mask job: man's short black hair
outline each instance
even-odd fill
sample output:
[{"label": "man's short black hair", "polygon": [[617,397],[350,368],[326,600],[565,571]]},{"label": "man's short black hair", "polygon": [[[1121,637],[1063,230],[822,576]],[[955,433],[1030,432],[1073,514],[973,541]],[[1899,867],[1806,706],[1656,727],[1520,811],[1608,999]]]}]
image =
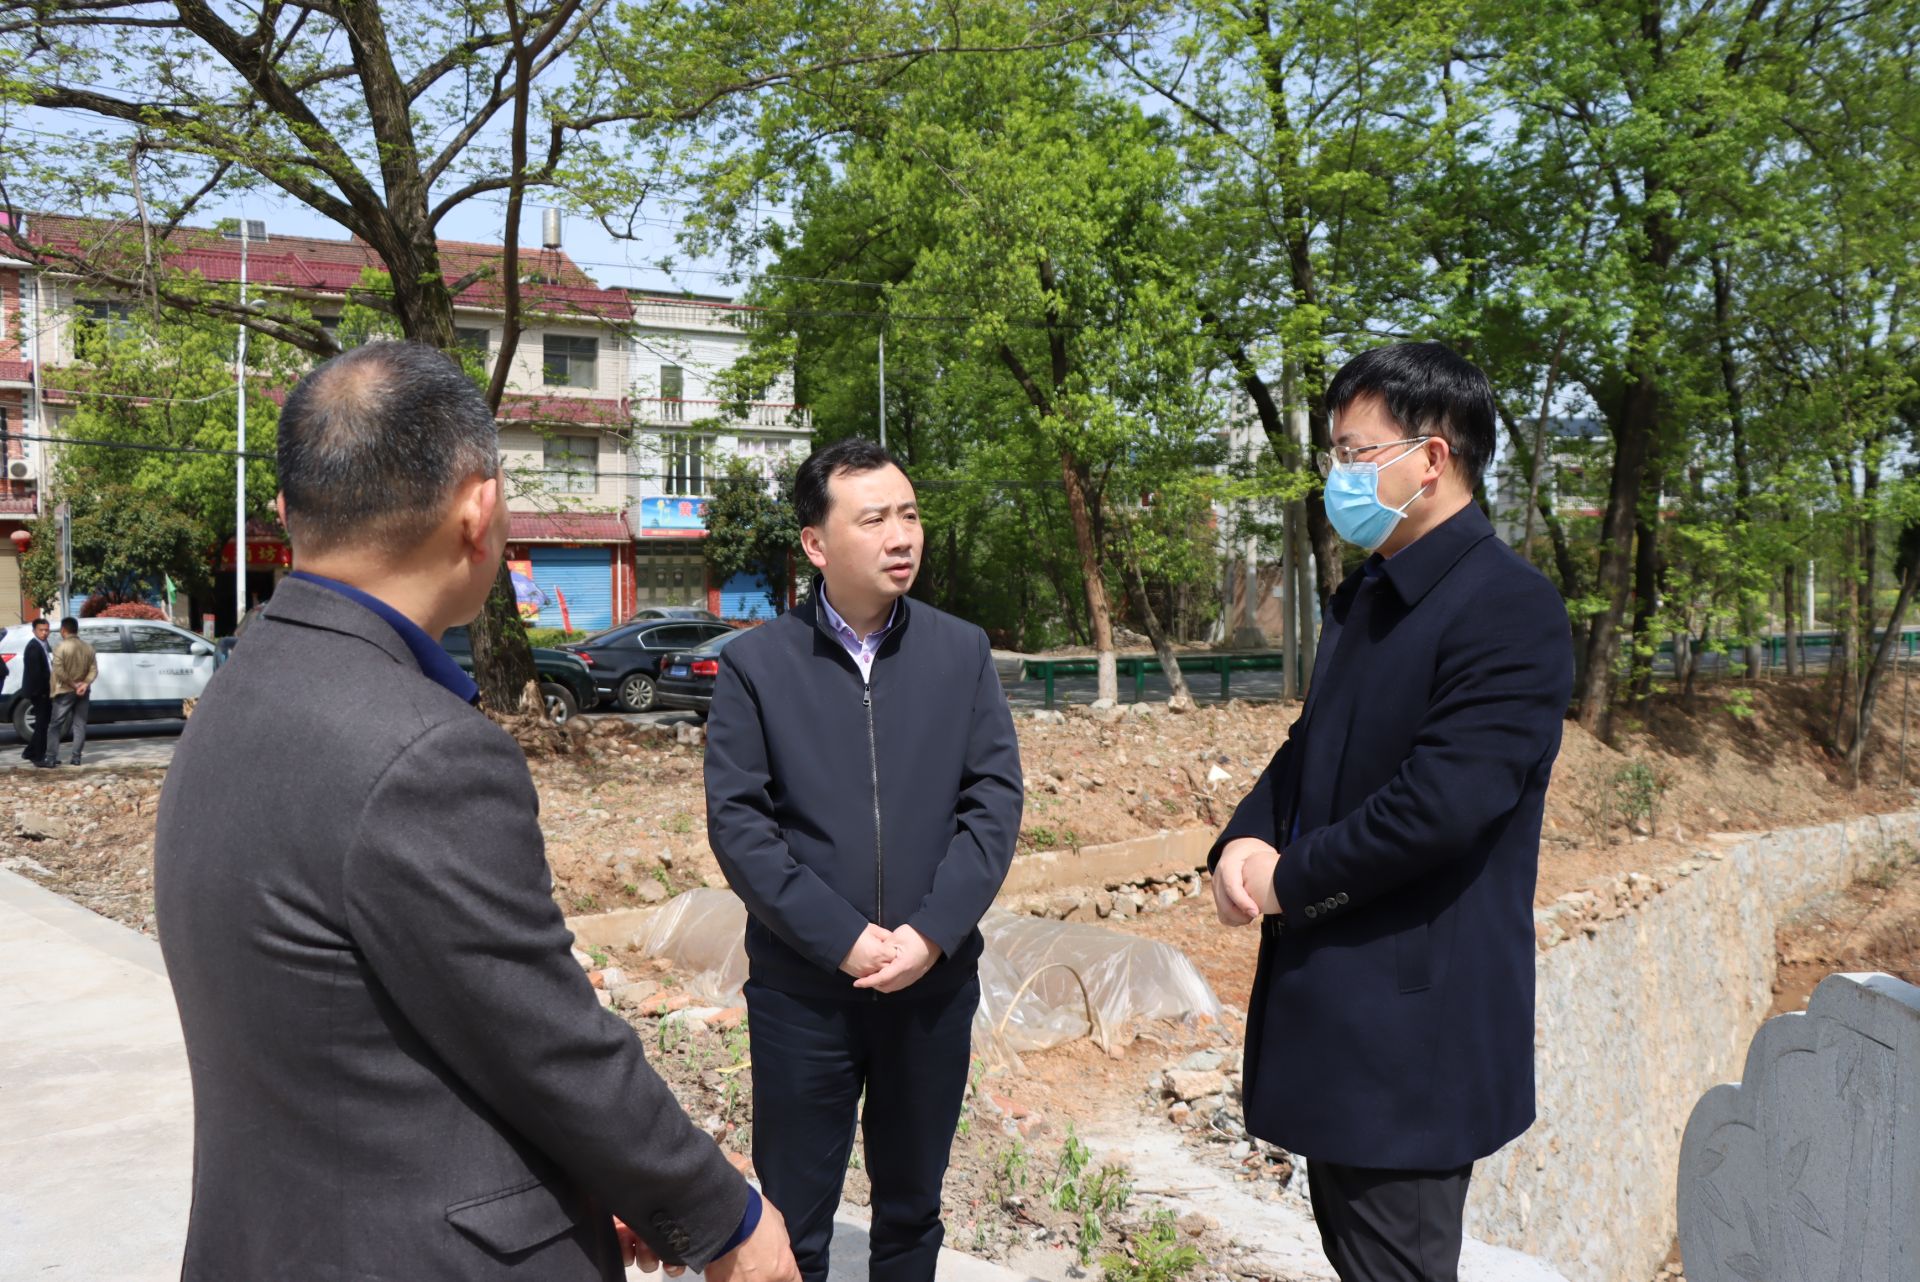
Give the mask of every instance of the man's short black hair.
[{"label": "man's short black hair", "polygon": [[60,626],[62,632],[68,634],[77,635],[79,631],[79,622],[77,618],[70,616],[63,619]]},{"label": "man's short black hair", "polygon": [[1408,437],[1431,433],[1445,438],[1471,484],[1478,484],[1495,448],[1495,401],[1486,374],[1441,342],[1404,342],[1363,352],[1342,366],[1327,388],[1327,408],[1330,415],[1343,411],[1358,398],[1380,396],[1388,415]]},{"label": "man's short black hair", "polygon": [[798,468],[793,485],[793,502],[799,525],[803,528],[823,526],[828,513],[830,501],[828,482],[834,476],[865,474],[891,465],[906,475],[906,470],[888,450],[872,440],[856,437],[842,440],[815,450]]},{"label": "man's short black hair", "polygon": [[44,626],[51,628],[51,621],[47,616],[42,616],[32,621],[30,628],[37,628]]},{"label": "man's short black hair", "polygon": [[290,393],[278,423],[278,471],[292,542],[303,553],[323,552],[347,545],[402,549],[419,541],[438,523],[453,487],[474,476],[495,476],[499,467],[497,426],[482,394],[456,361],[434,348],[414,342],[378,341],[348,351],[311,370]]}]

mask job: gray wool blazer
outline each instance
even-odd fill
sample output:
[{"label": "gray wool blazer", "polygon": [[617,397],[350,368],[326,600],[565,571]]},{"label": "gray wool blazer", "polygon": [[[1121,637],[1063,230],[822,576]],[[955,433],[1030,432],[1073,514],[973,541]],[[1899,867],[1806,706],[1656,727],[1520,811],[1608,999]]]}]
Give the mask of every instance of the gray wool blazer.
[{"label": "gray wool blazer", "polygon": [[184,1028],[195,1096],[194,1190],[183,1277],[214,1282],[532,1279],[589,1282],[623,1277],[610,1217],[616,1213],[670,1261],[703,1267],[740,1224],[748,1191],[712,1139],[695,1128],[647,1061],[634,1031],[598,1005],[552,897],[531,777],[518,746],[486,717],[423,675],[398,633],[372,612],[327,588],[288,579],[202,697],[180,743],[161,798],[155,856],[158,931]]}]

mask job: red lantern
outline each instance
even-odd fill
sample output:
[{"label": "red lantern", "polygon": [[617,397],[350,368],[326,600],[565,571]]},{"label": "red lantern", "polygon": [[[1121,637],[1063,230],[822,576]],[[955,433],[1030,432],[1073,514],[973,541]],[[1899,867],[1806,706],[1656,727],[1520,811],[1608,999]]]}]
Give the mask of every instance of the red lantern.
[{"label": "red lantern", "polygon": [[14,530],[9,536],[18,553],[24,554],[28,551],[31,541],[31,535],[29,531],[23,528]]}]

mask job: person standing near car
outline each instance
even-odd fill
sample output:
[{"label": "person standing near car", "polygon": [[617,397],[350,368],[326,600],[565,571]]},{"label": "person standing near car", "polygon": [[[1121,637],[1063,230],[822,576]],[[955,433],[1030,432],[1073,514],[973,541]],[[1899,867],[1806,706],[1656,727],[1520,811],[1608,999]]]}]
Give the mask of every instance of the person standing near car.
[{"label": "person standing near car", "polygon": [[50,767],[52,763],[47,757],[47,745],[51,716],[51,652],[48,646],[49,622],[45,617],[32,621],[32,638],[27,642],[22,655],[22,694],[29,701],[33,722],[33,732],[21,756],[38,767]]},{"label": "person standing near car", "polygon": [[53,723],[47,754],[48,763],[58,767],[61,745],[71,729],[74,744],[70,764],[81,766],[87,735],[91,690],[99,675],[97,657],[91,645],[80,637],[78,620],[68,616],[61,623],[62,640],[53,654],[51,677]]},{"label": "person standing near car", "polygon": [[795,1258],[806,1282],[822,1282],[856,1122],[861,1125],[871,1186],[870,1277],[876,1282],[931,1282],[942,1240],[941,1189],[969,1073],[971,1026],[979,1000],[980,922],[1009,869],[1022,813],[1021,769],[1012,719],[982,630],[906,596],[919,569],[924,538],[914,488],[898,462],[879,445],[855,438],[816,450],[797,471],[793,496],[805,553],[820,572],[807,602],[724,648],[709,715],[705,773],[711,845],[729,882],[748,907],[746,996],[753,1063],[753,1161],[768,1196],[787,1212]]}]

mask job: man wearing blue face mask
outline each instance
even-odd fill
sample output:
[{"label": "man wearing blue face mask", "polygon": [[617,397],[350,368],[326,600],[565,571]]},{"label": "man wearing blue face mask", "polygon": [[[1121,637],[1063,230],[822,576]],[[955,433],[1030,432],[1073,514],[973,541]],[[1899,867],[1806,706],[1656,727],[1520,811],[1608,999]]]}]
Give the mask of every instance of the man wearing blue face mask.
[{"label": "man wearing blue face mask", "polygon": [[1343,1282],[1456,1282],[1471,1165],[1523,1132],[1533,1121],[1534,938],[1531,912],[1545,794],[1573,681],[1568,616],[1556,588],[1496,537],[1472,494],[1494,448],[1494,400],[1485,374],[1440,343],[1407,343],[1363,353],[1341,368],[1327,390],[1335,448],[1321,458],[1327,515],[1342,537],[1372,554],[1330,598],[1306,704],[1298,721],[1209,854],[1217,912],[1229,927],[1261,921],[1260,948],[1249,1007],[1243,1084],[1248,1131],[1306,1158],[1311,1196],[1325,1251]]}]

